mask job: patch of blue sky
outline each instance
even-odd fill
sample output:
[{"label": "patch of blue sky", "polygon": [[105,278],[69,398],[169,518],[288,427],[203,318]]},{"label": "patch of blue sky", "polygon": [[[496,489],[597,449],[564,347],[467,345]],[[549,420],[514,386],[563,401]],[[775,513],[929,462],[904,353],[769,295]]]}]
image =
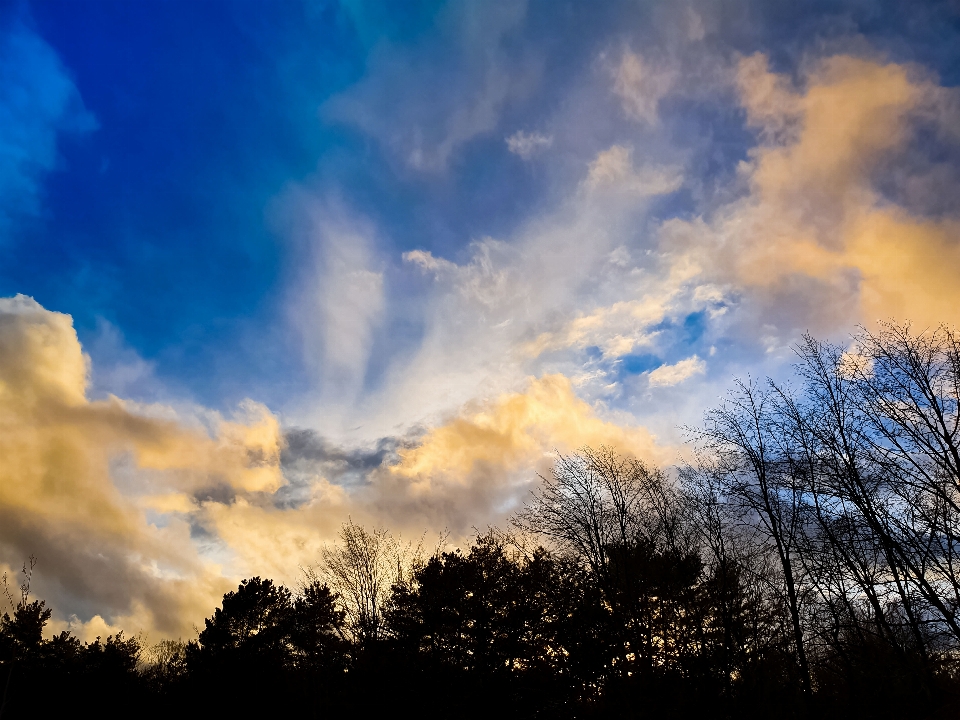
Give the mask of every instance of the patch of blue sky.
[{"label": "patch of blue sky", "polygon": [[622,379],[625,375],[638,375],[655,369],[664,363],[661,356],[657,354],[645,353],[631,354],[625,355],[617,359],[618,379]]},{"label": "patch of blue sky", "polygon": [[[618,387],[633,377],[645,374],[665,365],[670,365],[696,355],[701,358],[709,357],[713,341],[708,312],[697,312],[689,314],[678,320],[667,319],[653,327],[650,331],[656,333],[656,350],[648,352],[634,352],[614,358],[604,358],[599,348],[590,348],[586,353],[589,363],[604,371],[608,382]],[[628,406],[632,400],[624,397],[619,399],[615,404]]]},{"label": "patch of blue sky", "polygon": [[678,343],[691,348],[698,346],[708,328],[708,322],[709,314],[705,311],[698,311],[685,316],[678,328],[679,332]]}]

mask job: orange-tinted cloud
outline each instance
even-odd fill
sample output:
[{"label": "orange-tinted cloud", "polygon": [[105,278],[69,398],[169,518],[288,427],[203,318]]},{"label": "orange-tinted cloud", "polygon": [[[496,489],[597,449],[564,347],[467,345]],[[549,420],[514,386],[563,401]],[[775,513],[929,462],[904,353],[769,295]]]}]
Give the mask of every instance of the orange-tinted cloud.
[{"label": "orange-tinted cloud", "polygon": [[576,397],[569,379],[561,375],[552,375],[532,380],[524,392],[506,394],[484,407],[474,408],[431,430],[416,447],[400,451],[400,463],[390,469],[393,474],[410,480],[416,493],[427,492],[439,483],[463,483],[479,468],[494,469],[505,477],[524,467],[534,467],[555,449],[568,452],[581,446],[606,444],[632,454],[648,457],[660,454],[652,436],[644,428],[622,426],[602,420],[588,404]]},{"label": "orange-tinted cloud", "polygon": [[208,412],[207,427],[170,418],[172,411],[139,407],[116,398],[92,402],[86,396],[88,365],[68,315],[47,311],[29,297],[0,298],[0,494],[0,564],[15,567],[30,553],[40,558],[36,588],[55,606],[96,607],[108,624],[125,620],[126,631],[153,630],[169,634],[184,633],[210,608],[228,583],[216,565],[200,556],[191,539],[191,529],[185,514],[195,508],[194,494],[205,487],[220,486],[239,492],[274,490],[282,480],[279,465],[280,438],[278,421],[264,408],[248,402],[239,418],[228,422]]},{"label": "orange-tinted cloud", "polygon": [[[388,458],[368,471],[362,483],[350,489],[318,474],[308,479],[308,497],[290,507],[273,501],[273,493],[285,484],[280,465],[283,442],[277,418],[262,406],[247,400],[233,419],[226,420],[207,410],[188,418],[169,407],[140,405],[113,397],[92,402],[86,395],[88,364],[68,315],[47,311],[29,297],[0,299],[0,512],[0,565],[13,569],[29,553],[39,557],[36,591],[57,607],[93,609],[79,619],[60,616],[56,624],[84,635],[116,631],[187,636],[239,577],[260,573],[291,584],[297,581],[300,567],[315,562],[323,542],[331,540],[348,514],[360,522],[383,523],[408,535],[446,527],[465,538],[475,525],[504,520],[550,466],[553,450],[570,451],[584,444],[604,444],[657,460],[661,453],[648,431],[603,420],[590,405],[577,398],[568,379],[558,374],[530,380],[524,389],[472,404],[401,449],[397,463]],[[199,529],[204,539],[199,545],[193,536]]]},{"label": "orange-tinted cloud", "polygon": [[[950,120],[937,114],[943,90],[908,67],[842,56],[827,59],[812,67],[801,89],[768,69],[765,56],[757,55],[741,60],[737,72],[738,87],[749,124],[760,130],[760,143],[740,169],[749,192],[746,197],[721,208],[704,222],[670,221],[664,224],[664,246],[696,260],[706,276],[754,290],[776,306],[777,296],[801,277],[818,284],[806,288],[814,312],[843,322],[866,321],[891,316],[927,324],[957,320],[960,287],[950,271],[960,263],[959,224],[955,219],[921,217],[880,197],[873,178],[889,155],[914,143],[914,128],[920,120],[942,125]],[[807,321],[816,326],[816,316]]]}]

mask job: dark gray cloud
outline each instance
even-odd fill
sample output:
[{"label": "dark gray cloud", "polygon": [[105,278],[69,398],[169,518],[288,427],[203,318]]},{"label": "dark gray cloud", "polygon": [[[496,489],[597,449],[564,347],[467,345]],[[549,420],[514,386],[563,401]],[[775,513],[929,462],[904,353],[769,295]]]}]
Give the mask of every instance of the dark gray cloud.
[{"label": "dark gray cloud", "polygon": [[298,507],[308,501],[312,486],[319,475],[334,484],[349,488],[355,488],[367,484],[372,473],[399,460],[398,450],[416,445],[418,439],[423,433],[423,429],[415,429],[404,436],[384,437],[371,444],[355,447],[337,444],[315,430],[309,428],[295,427],[284,431],[285,444],[281,454],[281,468],[288,483],[274,494],[273,501],[278,508],[290,509]]}]

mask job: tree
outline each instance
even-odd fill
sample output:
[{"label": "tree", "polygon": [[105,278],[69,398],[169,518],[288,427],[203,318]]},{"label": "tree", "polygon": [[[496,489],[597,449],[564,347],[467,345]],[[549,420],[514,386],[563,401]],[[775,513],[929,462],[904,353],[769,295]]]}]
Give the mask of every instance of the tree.
[{"label": "tree", "polygon": [[337,608],[337,597],[326,584],[314,580],[307,583],[295,599],[293,604],[294,628],[291,641],[296,653],[299,666],[313,673],[330,673],[344,670],[346,649],[342,634],[345,618],[345,613]]},{"label": "tree", "polygon": [[410,567],[419,562],[420,546],[415,550],[408,545],[404,546],[382,527],[369,530],[348,520],[341,528],[339,544],[324,547],[318,567],[307,571],[309,581],[324,580],[338,597],[338,606],[345,618],[344,628],[352,641],[361,649],[383,637],[383,610],[393,585],[406,579]]},{"label": "tree", "polygon": [[199,652],[206,658],[225,661],[234,659],[237,655],[247,658],[257,658],[259,662],[273,665],[288,663],[289,639],[293,630],[294,615],[290,591],[270,581],[255,577],[241,582],[237,590],[224,595],[221,607],[216,609],[212,617],[205,620],[205,628],[199,633],[198,640]]},{"label": "tree", "polygon": [[610,548],[628,546],[640,537],[657,544],[678,545],[676,497],[662,471],[649,467],[637,458],[620,455],[610,448],[602,446],[597,450],[585,446],[577,454],[566,456],[558,453],[550,478],[540,476],[542,486],[512,521],[522,531],[546,537],[564,553],[581,561],[602,581],[610,582]]},{"label": "tree", "polygon": [[405,662],[419,666],[423,694],[431,696],[435,711],[476,716],[502,715],[531,716],[551,706],[559,709],[595,680],[605,656],[591,666],[590,643],[584,637],[601,630],[591,612],[599,609],[598,597],[589,598],[578,583],[584,577],[540,547],[527,554],[507,546],[503,536],[492,532],[477,537],[468,553],[457,551],[436,554],[414,572],[409,582],[395,585],[385,617],[390,638]]},{"label": "tree", "polygon": [[782,587],[790,619],[801,689],[808,698],[812,691],[810,668],[804,638],[803,607],[805,568],[798,551],[804,533],[805,507],[804,486],[793,465],[784,461],[784,444],[787,439],[776,411],[777,394],[753,384],[738,381],[735,390],[720,407],[709,412],[703,429],[696,433],[700,451],[710,457],[708,473],[720,480],[722,494],[736,507],[742,526],[755,529],[775,551],[782,575]]},{"label": "tree", "polygon": [[548,539],[561,554],[580,564],[591,573],[610,613],[611,649],[610,667],[622,678],[659,676],[679,670],[695,641],[692,636],[699,632],[695,609],[697,604],[695,587],[703,567],[685,518],[683,496],[665,474],[635,458],[621,455],[607,447],[597,449],[583,448],[573,456],[559,455],[550,478],[542,478],[542,486],[513,521],[523,531],[538,534]]}]

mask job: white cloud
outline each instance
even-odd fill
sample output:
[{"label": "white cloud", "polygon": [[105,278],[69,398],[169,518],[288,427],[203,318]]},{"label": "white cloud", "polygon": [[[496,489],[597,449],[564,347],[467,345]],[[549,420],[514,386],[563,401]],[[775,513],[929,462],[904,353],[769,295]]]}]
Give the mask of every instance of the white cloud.
[{"label": "white cloud", "polygon": [[402,257],[403,261],[419,266],[423,271],[437,274],[445,272],[452,272],[457,268],[456,264],[442,258],[437,258],[428,251],[418,250],[414,250],[403,253]]},{"label": "white cloud", "polygon": [[[343,442],[369,442],[402,429],[437,423],[451,407],[515,390],[531,376],[560,372],[578,379],[577,393],[590,400],[618,392],[621,382],[601,371],[584,373],[584,351],[597,346],[605,363],[640,348],[655,349],[658,336],[652,326],[703,308],[719,297],[713,292],[694,302],[690,270],[680,262],[663,269],[660,258],[645,249],[658,240],[655,236],[636,238],[650,195],[676,190],[681,180],[678,167],[634,167],[632,150],[619,145],[601,154],[552,211],[531,218],[506,239],[483,238],[470,244],[466,259],[457,263],[421,249],[405,252],[395,287],[418,283],[417,308],[422,311],[420,340],[412,352],[390,356],[376,387],[364,392],[353,405],[337,407],[344,413],[340,428],[356,428],[336,437]],[[329,429],[329,405],[320,394],[289,413],[300,424]]]},{"label": "white cloud", "polygon": [[286,208],[297,217],[294,223],[300,246],[301,267],[291,312],[302,341],[305,363],[312,369],[318,389],[325,404],[351,404],[361,390],[376,330],[382,321],[385,304],[384,276],[375,252],[375,230],[369,222],[345,209],[338,200],[301,189],[289,192]]},{"label": "white cloud", "polygon": [[519,129],[517,132],[505,139],[509,151],[519,156],[524,160],[528,160],[536,154],[551,147],[553,140],[552,136],[546,136],[536,132],[530,133],[526,133]]},{"label": "white cloud", "polygon": [[706,363],[695,355],[671,365],[663,365],[650,372],[648,376],[648,382],[651,387],[661,387],[677,385],[694,376],[703,374],[706,369]]}]

